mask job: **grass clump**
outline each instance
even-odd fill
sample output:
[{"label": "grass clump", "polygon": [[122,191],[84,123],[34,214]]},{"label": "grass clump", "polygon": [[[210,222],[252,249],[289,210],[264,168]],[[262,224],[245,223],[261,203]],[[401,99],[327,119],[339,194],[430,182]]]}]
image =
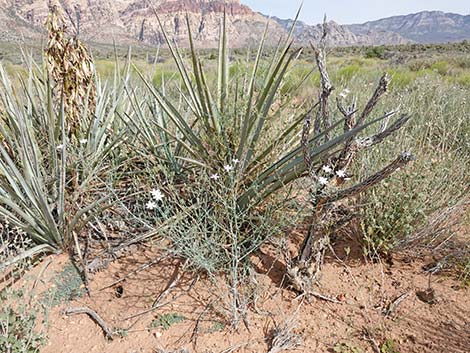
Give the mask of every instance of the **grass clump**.
[{"label": "grass clump", "polygon": [[380,350],[380,352],[383,353],[400,353],[400,352],[397,347],[397,343],[392,339],[388,339],[381,345]]},{"label": "grass clump", "polygon": [[[45,313],[44,308],[31,304],[31,301],[27,302],[25,297],[24,292],[7,290],[0,293],[0,351],[7,353],[38,353],[46,341],[44,332],[38,331],[37,324],[38,326],[41,316],[44,320]],[[15,303],[14,307],[12,303]]]},{"label": "grass clump", "polygon": [[333,352],[338,353],[363,353],[364,351],[363,349],[359,347],[349,343],[338,343],[332,348]]},{"label": "grass clump", "polygon": [[171,326],[182,322],[187,319],[183,316],[177,313],[167,313],[169,314],[164,314],[158,315],[158,317],[151,321],[150,328],[160,328],[164,330],[168,330]]},{"label": "grass clump", "polygon": [[[452,87],[438,78],[426,77],[417,80],[415,89],[405,95],[395,91],[395,96],[388,98],[397,100],[414,112],[413,123],[407,131],[396,136],[394,141],[414,152],[418,159],[404,172],[391,177],[390,181],[364,194],[360,199],[360,212],[362,216],[362,228],[365,236],[367,253],[393,250],[398,245],[405,243],[433,223],[438,214],[444,210],[459,209],[468,199],[470,181],[468,171],[470,167],[469,147],[467,143],[470,125],[464,117],[469,115],[469,108],[464,90],[459,87]],[[390,155],[387,150],[363,155],[359,175],[364,173],[375,165],[379,165]],[[428,243],[434,238],[428,229],[426,237],[421,233],[423,244]],[[445,234],[452,232],[452,228],[448,226]],[[453,220],[449,215],[448,220]],[[440,227],[446,228],[441,223]]]},{"label": "grass clump", "polygon": [[82,296],[85,292],[83,280],[80,273],[75,265],[68,261],[61,272],[56,275],[53,281],[53,285],[43,296],[43,301],[52,307],[59,305],[63,303],[67,303]]},{"label": "grass clump", "polygon": [[386,55],[387,52],[385,47],[383,46],[373,46],[375,47],[370,47],[366,49],[365,53],[365,57],[368,58],[374,58],[381,59],[385,59]]}]

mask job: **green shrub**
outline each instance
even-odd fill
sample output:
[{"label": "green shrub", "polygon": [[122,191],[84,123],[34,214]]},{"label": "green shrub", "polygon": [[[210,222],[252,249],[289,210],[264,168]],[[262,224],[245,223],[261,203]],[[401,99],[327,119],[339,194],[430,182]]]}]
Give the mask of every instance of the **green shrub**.
[{"label": "green shrub", "polygon": [[453,78],[453,81],[460,85],[464,87],[470,87],[470,73],[464,72],[461,73],[457,74],[458,75]]},{"label": "green shrub", "polygon": [[400,352],[397,347],[397,343],[393,340],[392,339],[388,339],[381,345],[380,349],[380,353],[400,353]]},{"label": "green shrub", "polygon": [[366,49],[365,53],[365,57],[368,58],[373,58],[384,59],[386,54],[386,48],[383,46],[376,46],[374,47],[370,47]]},{"label": "green shrub", "polygon": [[172,326],[175,324],[182,323],[185,319],[185,317],[176,313],[171,313],[167,314],[164,314],[158,315],[158,317],[153,320],[150,325],[151,328],[162,328],[163,330],[167,330]]},{"label": "green shrub", "polygon": [[[38,332],[37,327],[40,317],[44,318],[45,312],[40,306],[32,305],[30,300],[27,301],[22,291],[12,291],[8,290],[0,293],[0,351],[8,353],[39,353],[41,348],[45,342],[45,337],[44,332]],[[16,302],[16,306],[12,306],[12,301]],[[28,302],[31,304],[26,304]]]},{"label": "green shrub", "polygon": [[357,75],[361,72],[362,68],[359,64],[351,64],[340,68],[339,69],[336,73],[336,77],[337,76],[339,80],[350,81],[353,77]]},{"label": "green shrub", "polygon": [[[470,107],[466,102],[467,91],[459,87],[452,87],[436,77],[426,76],[416,80],[415,89],[404,93],[397,90],[393,96],[389,96],[389,101],[395,101],[414,113],[414,119],[407,131],[396,136],[390,143],[398,143],[405,149],[413,151],[418,159],[404,172],[392,176],[389,181],[362,195],[359,203],[367,253],[374,255],[376,251],[388,251],[410,239],[429,223],[436,212],[449,208],[463,201],[469,194],[470,176],[468,172],[470,168],[470,145],[468,141],[470,134],[470,122],[466,117],[470,112]],[[358,175],[366,175],[368,171],[376,168],[390,157],[389,151],[367,153],[362,156]],[[425,237],[421,240],[425,243],[430,240]]]},{"label": "green shrub", "polygon": [[53,280],[53,285],[43,296],[43,301],[50,306],[56,306],[63,303],[67,303],[77,298],[81,297],[84,293],[84,283],[80,273],[74,264],[68,262],[64,267],[61,272],[56,275]]},{"label": "green shrub", "polygon": [[450,65],[448,61],[442,60],[440,61],[434,62],[430,67],[430,69],[438,73],[442,76],[444,76],[449,75],[450,71]]}]

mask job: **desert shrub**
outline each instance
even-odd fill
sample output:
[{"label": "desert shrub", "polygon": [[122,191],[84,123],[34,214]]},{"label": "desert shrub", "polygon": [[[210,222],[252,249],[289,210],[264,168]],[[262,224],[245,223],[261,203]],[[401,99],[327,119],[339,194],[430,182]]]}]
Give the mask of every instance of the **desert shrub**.
[{"label": "desert shrub", "polygon": [[41,297],[43,302],[47,304],[47,306],[51,307],[70,302],[71,301],[81,296],[85,293],[83,280],[81,274],[75,265],[71,262],[67,262],[61,271],[62,272],[57,273],[53,279],[53,284]]},{"label": "desert shrub", "polygon": [[292,224],[296,217],[287,222],[285,203],[278,202],[273,205],[267,205],[261,208],[252,208],[241,209],[238,205],[238,198],[236,182],[236,170],[223,171],[210,177],[203,175],[194,175],[192,184],[187,184],[187,180],[180,185],[167,186],[159,189],[165,196],[162,200],[153,200],[149,193],[148,202],[156,202],[146,212],[149,216],[154,216],[153,220],[161,235],[172,241],[172,246],[167,250],[178,257],[188,259],[190,267],[196,270],[214,275],[218,273],[229,273],[233,270],[242,270],[249,265],[249,258],[267,239],[280,235],[287,224]]},{"label": "desert shrub", "polygon": [[[3,220],[0,224],[0,264],[5,264],[16,258],[21,257],[21,254],[27,253],[35,245],[30,237],[21,229],[12,225],[7,220]],[[7,269],[3,271],[0,276],[0,288],[5,288],[11,285],[27,271],[33,266],[34,262],[32,257],[28,257],[20,261],[14,263]]]},{"label": "desert shrub", "polygon": [[[39,322],[45,318],[45,308],[27,299],[23,291],[13,291],[8,289],[0,293],[0,351],[8,353],[38,353],[45,342],[45,333],[38,329]],[[17,303],[14,306],[13,301]]]},{"label": "desert shrub", "polygon": [[453,77],[452,81],[455,82],[460,85],[467,88],[470,87],[470,73],[468,72],[460,72],[462,73],[458,73],[455,77]]},{"label": "desert shrub", "polygon": [[184,321],[185,317],[179,314],[175,313],[171,313],[167,314],[162,314],[157,317],[151,322],[150,327],[151,328],[160,328],[164,330],[168,330],[169,328],[175,324],[177,324]]},{"label": "desert shrub", "polygon": [[390,73],[393,79],[391,85],[392,89],[402,89],[405,87],[409,86],[414,82],[416,78],[416,74],[413,72],[405,70],[396,69],[394,70],[390,70]]},{"label": "desert shrub", "polygon": [[430,69],[438,73],[443,76],[445,76],[449,74],[450,72],[450,65],[448,61],[444,60],[440,60],[440,61],[435,62],[430,65]]},{"label": "desert shrub", "polygon": [[365,57],[368,58],[373,58],[384,59],[386,54],[386,48],[382,46],[376,46],[368,48],[367,48],[365,52]]},{"label": "desert shrub", "polygon": [[340,68],[337,72],[337,76],[345,80],[350,80],[361,71],[361,66],[358,64],[352,64]]},{"label": "desert shrub", "polygon": [[[419,159],[403,173],[392,176],[389,180],[379,187],[366,193],[360,200],[362,223],[365,240],[366,250],[367,255],[375,255],[377,251],[382,252],[387,252],[405,240],[413,236],[421,227],[425,225],[428,218],[436,211],[451,206],[457,200],[465,196],[467,191],[462,184],[462,180],[468,179],[465,174],[465,168],[452,171],[455,178],[462,178],[455,180],[446,180],[450,169],[458,163],[458,159],[452,158],[444,158],[433,162]],[[470,167],[467,163],[466,168]]]},{"label": "desert shrub", "polygon": [[[413,124],[403,133],[399,134],[393,142],[413,151],[417,158],[413,165],[404,172],[393,176],[390,181],[364,194],[360,200],[363,230],[366,241],[366,249],[370,252],[389,250],[411,238],[431,221],[435,212],[451,207],[468,198],[470,181],[468,171],[470,167],[470,151],[468,142],[470,122],[464,117],[468,116],[470,107],[466,101],[465,89],[452,86],[435,77],[427,76],[418,79],[414,90],[389,96],[389,101],[401,104],[414,112]],[[358,173],[360,175],[382,163],[388,154],[387,150],[363,155]],[[427,241],[425,236],[423,242]]]},{"label": "desert shrub", "polygon": [[467,54],[466,56],[459,56],[454,58],[453,61],[458,68],[465,69],[470,69],[470,59]]}]

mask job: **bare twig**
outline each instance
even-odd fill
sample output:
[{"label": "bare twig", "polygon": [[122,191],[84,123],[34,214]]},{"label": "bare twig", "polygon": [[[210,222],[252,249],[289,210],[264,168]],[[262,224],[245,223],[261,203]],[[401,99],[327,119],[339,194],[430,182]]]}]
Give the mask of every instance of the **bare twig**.
[{"label": "bare twig", "polygon": [[345,119],[344,128],[344,132],[347,132],[351,130],[355,127],[356,123],[355,119],[357,111],[358,111],[357,106],[357,100],[355,99],[354,98],[353,102],[350,107],[346,108],[344,108],[339,98],[337,97],[336,102],[337,100],[337,106],[339,111],[341,112]]},{"label": "bare twig", "polygon": [[[329,133],[326,132],[331,125],[329,113],[328,99],[334,88],[331,83],[329,77],[326,66],[326,49],[327,27],[326,16],[323,23],[323,33],[318,48],[311,42],[311,47],[315,55],[316,62],[320,73],[321,83],[321,90],[319,96],[320,105],[314,125],[314,131],[315,135],[319,134],[322,128],[325,133],[325,141],[329,141]],[[320,140],[316,142],[320,145]]]},{"label": "bare twig", "polygon": [[327,296],[324,295],[318,292],[310,290],[306,294],[314,297],[321,300],[334,303],[337,304],[341,304],[341,302],[335,298]]},{"label": "bare twig", "polygon": [[360,116],[355,126],[359,126],[364,123],[366,119],[372,111],[382,96],[387,92],[391,79],[389,75],[386,72],[381,78],[377,87]]},{"label": "bare twig", "polygon": [[397,297],[396,299],[392,301],[384,311],[384,315],[387,317],[389,317],[396,311],[398,307],[411,293],[412,292],[406,292]]},{"label": "bare twig", "polygon": [[345,198],[354,196],[375,185],[382,181],[393,173],[397,170],[401,168],[405,165],[414,160],[414,156],[407,152],[401,154],[398,158],[391,163],[380,171],[369,177],[362,182],[354,186],[337,192],[327,196],[321,202],[328,203],[335,202]]},{"label": "bare twig", "polygon": [[381,353],[381,350],[379,344],[373,336],[369,329],[365,327],[363,327],[362,332],[364,339],[371,344],[372,348],[375,353]]},{"label": "bare twig", "polygon": [[[362,112],[360,116],[355,123],[354,127],[357,127],[363,124],[374,108],[380,99],[387,91],[391,80],[388,74],[384,74],[380,80],[378,85],[372,96],[369,100],[366,106]],[[354,158],[356,151],[354,148],[354,137],[351,137],[346,143],[344,148],[340,155],[339,160],[339,167],[343,168],[351,163]]]},{"label": "bare twig", "polygon": [[81,307],[77,308],[68,308],[65,313],[67,315],[86,314],[90,316],[102,329],[108,339],[113,340],[115,332],[114,330],[110,328],[104,320],[93,310],[89,308],[85,307]]},{"label": "bare twig", "polygon": [[[381,142],[386,138],[396,131],[400,129],[410,118],[408,115],[404,115],[397,120],[389,127],[381,128],[381,132],[375,135],[360,139],[355,140],[358,147],[360,149],[368,148],[377,144]],[[392,112],[387,114],[387,118],[394,114],[396,112]]]}]

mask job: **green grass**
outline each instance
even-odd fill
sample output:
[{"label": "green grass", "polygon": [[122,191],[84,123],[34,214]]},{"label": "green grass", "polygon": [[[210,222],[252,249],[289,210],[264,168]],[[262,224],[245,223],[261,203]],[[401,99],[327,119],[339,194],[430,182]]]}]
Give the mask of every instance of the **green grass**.
[{"label": "green grass", "polygon": [[46,336],[44,331],[39,331],[37,327],[42,316],[43,323],[45,323],[45,308],[39,305],[25,295],[23,291],[14,291],[7,289],[0,292],[0,351],[11,353],[39,353],[41,348],[46,343]]},{"label": "green grass", "polygon": [[150,324],[150,328],[160,328],[164,330],[168,330],[172,326],[182,322],[186,320],[187,319],[183,316],[177,313],[170,313],[166,314],[162,314],[157,316]]},{"label": "green grass", "polygon": [[43,302],[52,307],[65,303],[67,303],[82,296],[85,292],[83,280],[80,273],[74,264],[68,261],[60,273],[56,274],[53,280],[53,284],[43,296]]}]

